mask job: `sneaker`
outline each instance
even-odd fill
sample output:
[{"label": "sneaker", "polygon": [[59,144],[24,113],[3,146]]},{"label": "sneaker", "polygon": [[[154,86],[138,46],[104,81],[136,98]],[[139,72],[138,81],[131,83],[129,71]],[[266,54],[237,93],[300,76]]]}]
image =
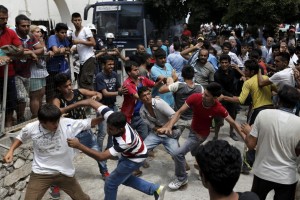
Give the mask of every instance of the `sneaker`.
[{"label": "sneaker", "polygon": [[134,170],[132,174],[134,176],[138,177],[142,175],[142,171],[139,169],[135,170]]},{"label": "sneaker", "polygon": [[175,180],[170,183],[169,183],[168,187],[173,190],[176,190],[180,188],[188,183],[188,179],[187,179],[184,181],[180,181],[177,179],[175,179]]},{"label": "sneaker", "polygon": [[155,200],[163,200],[164,199],[164,195],[167,187],[163,186],[160,186],[157,191],[154,192],[154,196]]},{"label": "sneaker", "polygon": [[51,197],[51,199],[57,200],[60,199],[60,188],[57,186],[51,186],[50,188],[50,192],[49,193]]},{"label": "sneaker", "polygon": [[232,133],[231,131],[230,136],[234,141],[238,141],[239,140],[237,136],[233,131]]},{"label": "sneaker", "polygon": [[108,171],[105,172],[100,175],[102,175],[102,179],[105,180],[106,180],[106,178],[110,175]]}]

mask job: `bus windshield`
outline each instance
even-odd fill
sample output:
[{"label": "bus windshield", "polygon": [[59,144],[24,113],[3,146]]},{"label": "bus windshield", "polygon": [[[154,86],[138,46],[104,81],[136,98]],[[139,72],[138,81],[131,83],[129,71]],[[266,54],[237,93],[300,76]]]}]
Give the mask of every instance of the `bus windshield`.
[{"label": "bus windshield", "polygon": [[98,33],[100,37],[104,37],[106,33],[113,33],[116,37],[120,38],[127,37],[141,37],[143,34],[139,27],[142,27],[143,12],[142,11],[143,7],[140,5],[109,5],[97,5],[95,9],[95,16]]}]

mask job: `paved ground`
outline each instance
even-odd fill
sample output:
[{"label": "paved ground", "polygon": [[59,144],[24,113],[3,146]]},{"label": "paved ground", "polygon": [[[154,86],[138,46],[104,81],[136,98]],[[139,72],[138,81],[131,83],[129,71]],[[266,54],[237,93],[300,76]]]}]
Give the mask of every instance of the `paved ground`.
[{"label": "paved ground", "polygon": [[[89,194],[92,200],[104,199],[104,194],[103,189],[104,185],[104,181],[100,179],[97,165],[95,161],[82,153],[79,153],[75,159],[76,175],[84,191]],[[165,151],[161,145],[155,149],[155,158],[150,161],[150,168],[146,169],[142,168],[143,173],[142,178],[151,182],[167,185],[174,177],[174,165],[170,156]],[[167,200],[171,199],[192,200],[205,200],[209,199],[208,190],[203,187],[202,183],[198,178],[198,171],[193,167],[194,159],[189,153],[186,157],[191,168],[189,172],[189,182],[186,187],[178,191],[166,191],[165,199]],[[142,199],[147,200],[153,200],[154,196],[149,196],[126,186],[120,186],[118,193],[118,200],[138,200]],[[250,191],[253,177],[252,173],[249,175],[241,175],[239,180],[234,190],[237,191]],[[225,139],[242,151],[244,147],[243,142],[239,141],[235,142],[227,135],[229,126],[225,122],[225,126],[221,129],[219,137],[221,139]],[[108,165],[110,172],[116,167],[116,161],[112,160],[108,160]],[[243,111],[239,116],[239,121],[245,121],[245,116]],[[66,200],[71,200],[67,195],[62,193],[61,199]],[[180,140],[182,144],[187,136],[187,132],[185,132]],[[48,192],[43,199],[44,200],[50,199]],[[210,140],[214,136],[213,132],[207,140]],[[272,199],[272,193],[270,193],[267,199]]]}]

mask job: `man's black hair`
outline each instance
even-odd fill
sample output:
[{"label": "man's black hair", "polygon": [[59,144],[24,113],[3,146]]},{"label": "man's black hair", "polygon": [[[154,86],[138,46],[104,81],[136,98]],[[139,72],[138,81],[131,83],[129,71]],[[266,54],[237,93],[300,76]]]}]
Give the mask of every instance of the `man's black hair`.
[{"label": "man's black hair", "polygon": [[195,72],[193,67],[190,65],[185,65],[182,69],[182,74],[181,74],[185,81],[186,80],[192,80],[194,77]]},{"label": "man's black hair", "polygon": [[16,26],[20,24],[21,21],[32,21],[26,16],[27,15],[22,14],[18,15],[15,19],[15,22]]},{"label": "man's black hair", "polygon": [[256,49],[258,48],[254,49],[249,53],[249,59],[253,59],[251,58],[259,60],[261,58],[262,54],[262,53],[261,49]]},{"label": "man's black hair", "polygon": [[173,43],[174,50],[176,51],[180,51],[181,45],[179,41],[177,41]]},{"label": "man's black hair", "polygon": [[300,98],[300,94],[298,90],[294,87],[287,85],[283,85],[281,89],[280,87],[278,94],[279,98],[279,104],[284,107],[287,108],[294,108],[296,105],[298,101],[299,103]]},{"label": "man's black hair", "polygon": [[53,104],[49,104],[49,103],[41,106],[38,112],[38,119],[39,121],[44,123],[49,122],[56,122],[60,119],[61,115],[61,112],[59,108]]},{"label": "man's black hair", "polygon": [[278,49],[279,50],[280,49],[280,45],[278,44],[273,44],[272,47],[272,51],[273,53],[274,49]]},{"label": "man's black hair", "polygon": [[0,6],[0,13],[2,13],[7,14],[8,12],[8,10],[5,6],[1,5]]},{"label": "man's black hair", "polygon": [[221,95],[222,89],[221,85],[220,84],[216,82],[213,82],[209,84],[206,88],[207,91],[214,97],[219,97]]},{"label": "man's black hair", "polygon": [[139,47],[139,46],[143,46],[144,48],[144,45],[142,44],[138,44],[136,47],[137,50]]},{"label": "man's black hair", "polygon": [[150,91],[150,89],[148,87],[144,86],[143,86],[139,88],[138,91],[138,96],[141,97],[141,95],[143,92]]},{"label": "man's black hair", "polygon": [[220,63],[222,60],[225,60],[229,62],[230,64],[231,60],[231,57],[227,54],[221,54],[219,60]]},{"label": "man's black hair", "polygon": [[67,31],[68,30],[68,26],[64,23],[57,23],[55,27],[55,31],[58,32],[60,32],[62,30],[66,30]]},{"label": "man's black hair", "polygon": [[149,54],[145,53],[146,54],[142,54],[140,57],[141,60],[141,64],[145,64],[150,57],[151,59],[151,56]]},{"label": "man's black hair", "polygon": [[209,40],[205,39],[203,42],[203,46],[202,47],[207,50],[208,50],[211,45],[210,44]]},{"label": "man's black hair", "polygon": [[248,47],[250,45],[246,42],[242,42],[241,45],[241,47]]},{"label": "man's black hair", "polygon": [[136,62],[129,60],[127,61],[125,61],[124,68],[125,68],[125,72],[128,74],[131,72],[132,68],[132,66],[137,66],[138,68],[138,64]]},{"label": "man's black hair", "polygon": [[246,61],[245,62],[244,64],[245,68],[246,68],[250,71],[254,71],[256,75],[258,73],[259,67],[259,66],[256,60],[250,59]]},{"label": "man's black hair", "polygon": [[276,56],[276,57],[280,57],[280,59],[281,61],[289,63],[290,59],[290,54],[286,52],[281,52],[277,55]]},{"label": "man's black hair", "polygon": [[78,17],[82,18],[81,17],[80,13],[76,12],[71,15],[71,19],[76,18],[80,18]]},{"label": "man's black hair", "polygon": [[216,49],[214,47],[210,46],[208,49],[209,51],[213,51],[213,55],[216,56],[217,56],[217,52],[218,53]]},{"label": "man's black hair", "polygon": [[105,55],[107,56],[104,56],[100,58],[100,62],[103,64],[107,64],[105,63],[109,60],[115,61],[115,58],[114,57],[110,55]]},{"label": "man's black hair", "polygon": [[232,47],[230,42],[224,42],[222,46],[222,49],[224,49],[224,47],[227,47],[230,51]]},{"label": "man's black hair", "polygon": [[208,141],[205,145],[201,145],[198,150],[196,156],[195,156],[200,169],[200,173],[204,176],[204,181],[209,182],[215,192],[221,195],[227,196],[231,194],[235,185],[239,178],[241,170],[242,160],[240,151],[235,147],[231,146],[227,141],[221,140]]},{"label": "man's black hair", "polygon": [[54,83],[56,87],[59,87],[63,85],[69,80],[71,80],[71,78],[68,74],[64,73],[58,73],[60,74],[56,74],[54,77]]},{"label": "man's black hair", "polygon": [[166,52],[161,48],[157,49],[154,53],[154,57],[157,59],[158,58],[166,57]]},{"label": "man's black hair", "polygon": [[113,113],[109,116],[107,120],[107,124],[108,124],[116,128],[121,129],[119,128],[124,128],[126,124],[126,116],[121,112],[115,112]]}]

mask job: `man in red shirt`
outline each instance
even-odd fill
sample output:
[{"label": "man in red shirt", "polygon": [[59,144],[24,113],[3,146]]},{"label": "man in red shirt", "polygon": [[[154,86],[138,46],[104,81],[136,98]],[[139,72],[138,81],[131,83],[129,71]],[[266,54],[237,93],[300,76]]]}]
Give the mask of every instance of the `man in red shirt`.
[{"label": "man in red shirt", "polygon": [[185,156],[190,150],[193,156],[195,155],[198,146],[205,141],[208,136],[210,132],[210,128],[212,121],[214,117],[221,117],[225,119],[242,137],[244,140],[245,136],[241,131],[240,127],[230,116],[227,111],[217,99],[221,94],[221,86],[217,83],[213,82],[208,85],[205,90],[203,94],[199,93],[195,93],[188,97],[184,105],[179,109],[168,123],[163,127],[157,130],[158,132],[166,134],[172,134],[172,129],[173,125],[177,122],[181,115],[183,113],[190,108],[193,110],[193,116],[191,126],[191,130],[185,144],[180,147],[175,153],[176,156],[174,156],[175,166],[179,166],[176,170],[180,171],[179,175],[177,175],[176,179],[169,184],[169,188],[175,190],[188,183],[188,179],[185,167]]},{"label": "man in red shirt", "polygon": [[[23,55],[23,49],[22,44],[16,33],[12,30],[6,27],[8,18],[8,9],[2,5],[0,5],[0,48],[6,45],[13,45],[17,47],[18,48],[16,52],[15,53],[19,55]],[[15,81],[15,72],[12,64],[10,63],[8,67],[8,77],[7,88],[9,88],[7,91],[6,109],[5,122],[5,127],[9,127],[13,125],[13,114],[16,104],[17,95]],[[7,63],[11,61],[11,60],[10,56],[14,56],[12,54],[8,54],[5,56],[0,56],[0,99],[2,102],[3,88],[4,75],[5,63]]]},{"label": "man in red shirt", "polygon": [[160,81],[156,83],[154,81],[150,80],[147,78],[139,75],[139,68],[138,64],[132,61],[126,61],[125,64],[125,70],[128,75],[128,78],[124,81],[123,86],[124,87],[128,90],[128,94],[124,94],[124,100],[122,105],[121,110],[125,115],[127,119],[127,122],[131,124],[132,128],[136,129],[136,130],[144,140],[147,137],[148,133],[148,127],[143,121],[140,116],[139,111],[142,106],[142,102],[139,99],[138,92],[137,92],[139,87],[140,88],[144,86],[152,88],[161,83],[161,81]]}]

